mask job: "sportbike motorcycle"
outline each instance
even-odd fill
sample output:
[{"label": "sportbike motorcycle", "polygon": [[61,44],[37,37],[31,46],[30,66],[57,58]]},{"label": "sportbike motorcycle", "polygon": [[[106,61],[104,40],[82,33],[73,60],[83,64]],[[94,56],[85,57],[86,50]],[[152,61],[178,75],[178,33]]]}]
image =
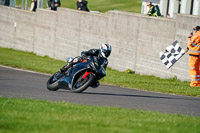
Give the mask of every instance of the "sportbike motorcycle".
[{"label": "sportbike motorcycle", "polygon": [[57,76],[57,73],[54,74],[48,79],[47,84],[47,89],[51,91],[55,91],[59,89],[66,89],[71,90],[71,91],[76,93],[80,93],[87,89],[87,88],[91,86],[98,80],[106,76],[106,71],[104,67],[106,61],[105,61],[99,65],[98,60],[96,56],[92,56],[94,57],[83,57],[85,58],[81,62],[74,65],[65,72],[64,72],[62,76],[60,77]]}]

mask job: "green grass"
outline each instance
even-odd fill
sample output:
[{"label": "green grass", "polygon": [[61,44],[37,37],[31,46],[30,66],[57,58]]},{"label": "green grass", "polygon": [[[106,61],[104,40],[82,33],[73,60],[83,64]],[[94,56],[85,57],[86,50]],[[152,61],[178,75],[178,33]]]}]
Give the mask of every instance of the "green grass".
[{"label": "green grass", "polygon": [[[135,74],[129,74],[125,72],[121,72],[108,68],[107,69],[107,75],[103,80],[102,78],[101,83],[119,86],[124,87],[132,88],[151,91],[168,93],[173,94],[177,94],[191,96],[195,96],[200,97],[200,87],[195,87],[197,88],[191,87],[189,86],[189,82],[182,82],[176,79],[177,78],[166,79],[162,79],[154,76],[150,76]],[[15,67],[32,70],[40,72],[49,73],[53,74],[66,64],[66,62],[53,59],[50,58],[46,56],[43,57],[35,55],[34,53],[19,51],[11,49],[4,48],[0,48],[0,64]]]},{"label": "green grass", "polygon": [[52,59],[46,56],[41,57],[36,55],[36,54],[28,52],[19,51],[11,49],[4,48],[0,48],[0,64],[14,67],[21,68],[29,70],[32,70],[45,73],[50,73],[52,74],[59,70],[59,68],[60,68],[66,64],[66,62],[58,60]]},{"label": "green grass", "polygon": [[[118,10],[132,12],[140,13],[141,11],[142,0],[87,0],[88,2],[88,8],[91,10],[95,11],[106,12],[110,10]],[[75,9],[77,8],[76,5],[77,0],[61,0],[61,7]],[[21,6],[21,0],[17,0],[16,3],[19,6]],[[44,0],[44,8],[46,8],[46,1],[48,0]],[[29,2],[29,8],[30,6],[30,0]]]},{"label": "green grass", "polygon": [[200,97],[200,87],[195,87],[197,88],[191,87],[189,86],[189,82],[185,81],[185,82],[180,81],[175,78],[167,79],[158,78],[160,77],[151,76],[136,74],[130,74],[123,72],[121,72],[114,70],[108,68],[107,72],[107,76],[105,78],[104,83],[108,83],[106,84],[121,86],[131,88],[135,88],[139,89],[144,90],[159,92],[174,94],[177,94],[191,96],[196,96]]},{"label": "green grass", "polygon": [[200,118],[196,117],[180,115],[176,115],[168,114],[146,111],[142,111],[130,109],[126,109],[114,107],[106,107],[88,106],[82,105],[72,104],[65,102],[50,102],[46,101],[17,99],[3,98],[0,97],[0,133],[35,133],[39,132],[44,133],[148,133],[199,133],[200,129]]}]

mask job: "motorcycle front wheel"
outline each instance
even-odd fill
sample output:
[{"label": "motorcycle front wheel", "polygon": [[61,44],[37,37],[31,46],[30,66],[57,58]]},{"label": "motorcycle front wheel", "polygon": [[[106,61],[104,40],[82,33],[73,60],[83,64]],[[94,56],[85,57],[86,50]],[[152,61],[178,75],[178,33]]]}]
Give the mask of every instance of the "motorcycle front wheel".
[{"label": "motorcycle front wheel", "polygon": [[54,78],[55,74],[51,76],[47,82],[47,89],[51,91],[57,91],[59,89],[58,86],[58,82],[56,79],[54,82]]},{"label": "motorcycle front wheel", "polygon": [[83,76],[83,75],[78,78],[75,82],[72,88],[72,92],[79,93],[83,92],[83,91],[89,87],[94,81],[95,80],[95,76],[91,73],[92,74],[89,74],[84,80],[82,76]]}]

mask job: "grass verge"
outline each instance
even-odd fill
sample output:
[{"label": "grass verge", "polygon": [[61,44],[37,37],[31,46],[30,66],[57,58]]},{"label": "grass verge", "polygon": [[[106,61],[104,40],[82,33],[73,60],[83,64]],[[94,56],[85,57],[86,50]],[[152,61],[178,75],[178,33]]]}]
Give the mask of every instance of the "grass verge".
[{"label": "grass verge", "polygon": [[108,133],[161,133],[198,133],[200,129],[200,117],[195,117],[180,115],[172,115],[161,113],[154,113],[147,111],[142,111],[129,109],[125,109],[114,107],[101,107],[80,105],[63,102],[52,102],[37,100],[1,98],[0,96],[0,132],[5,133],[34,133],[38,132],[47,133]]},{"label": "grass verge", "polygon": [[[91,10],[95,11],[106,12],[110,10],[118,10],[132,12],[140,13],[141,11],[142,0],[87,0],[88,2],[88,8]],[[77,0],[60,0],[61,2],[61,7],[75,9],[77,9],[76,4]],[[16,2],[17,6],[21,6],[21,0],[16,0]],[[47,6],[46,4],[47,0],[43,0],[44,4],[43,4],[45,9]],[[29,0],[29,8],[31,3]]]},{"label": "grass verge", "polygon": [[[174,94],[186,95],[189,96],[195,96],[200,97],[200,87],[195,88],[189,86],[189,82],[182,82],[176,79],[177,78],[166,79],[162,79],[154,76],[150,76],[135,74],[129,74],[125,72],[121,72],[108,68],[107,71],[107,75],[103,80],[102,78],[101,83],[119,86],[123,87],[134,88],[144,90],[159,92]],[[66,64],[66,62],[58,60],[53,59],[46,56],[42,57],[37,55],[33,53],[20,51],[15,50],[6,48],[0,48],[0,64],[14,67],[26,69],[40,72],[49,73],[54,73],[60,69],[60,68]]]}]

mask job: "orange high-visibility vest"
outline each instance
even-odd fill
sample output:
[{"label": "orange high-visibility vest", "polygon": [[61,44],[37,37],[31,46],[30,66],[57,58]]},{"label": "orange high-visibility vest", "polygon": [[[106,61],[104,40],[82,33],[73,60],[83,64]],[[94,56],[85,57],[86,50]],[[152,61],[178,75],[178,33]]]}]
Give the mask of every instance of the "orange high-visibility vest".
[{"label": "orange high-visibility vest", "polygon": [[188,42],[189,54],[194,55],[200,55],[200,31],[197,31],[189,40],[188,38]]}]

